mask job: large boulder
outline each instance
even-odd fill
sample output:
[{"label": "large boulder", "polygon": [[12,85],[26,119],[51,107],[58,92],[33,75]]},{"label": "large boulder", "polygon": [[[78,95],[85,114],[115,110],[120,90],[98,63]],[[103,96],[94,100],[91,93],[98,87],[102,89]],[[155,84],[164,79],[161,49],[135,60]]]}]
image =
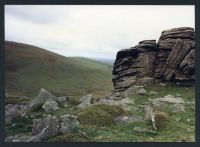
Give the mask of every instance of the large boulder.
[{"label": "large boulder", "polygon": [[26,113],[24,115],[28,113],[38,109],[38,108],[42,108],[42,107],[47,100],[52,100],[56,101],[57,98],[49,92],[46,90],[42,88],[39,92],[39,93],[36,97],[36,98],[32,100],[30,104],[26,106]]}]

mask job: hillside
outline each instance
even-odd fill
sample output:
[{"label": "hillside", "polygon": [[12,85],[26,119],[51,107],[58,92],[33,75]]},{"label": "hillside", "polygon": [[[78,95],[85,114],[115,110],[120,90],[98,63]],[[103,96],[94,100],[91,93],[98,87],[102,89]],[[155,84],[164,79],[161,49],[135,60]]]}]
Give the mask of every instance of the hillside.
[{"label": "hillside", "polygon": [[26,96],[33,97],[39,92],[40,88],[44,88],[50,91],[54,94],[59,95],[67,95],[81,98],[80,97],[85,94],[92,93],[97,96],[103,94],[109,93],[112,89],[112,80],[111,82],[112,72],[111,74],[112,67],[106,64],[101,63],[96,61],[85,58],[75,57],[65,57],[48,51],[44,49],[29,45],[18,43],[5,41],[5,46],[6,63],[5,76],[5,83],[6,93],[19,96]]}]

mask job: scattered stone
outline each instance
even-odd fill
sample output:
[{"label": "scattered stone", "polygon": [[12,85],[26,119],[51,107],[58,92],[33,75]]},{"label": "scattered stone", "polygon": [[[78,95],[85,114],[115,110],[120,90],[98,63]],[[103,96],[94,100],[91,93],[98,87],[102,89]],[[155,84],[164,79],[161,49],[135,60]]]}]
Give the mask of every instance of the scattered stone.
[{"label": "scattered stone", "polygon": [[176,122],[180,122],[181,118],[179,117],[177,117],[176,120]]},{"label": "scattered stone", "polygon": [[51,136],[53,136],[59,133],[59,118],[55,116],[49,116],[51,115],[47,116],[47,118],[35,119],[33,121],[32,135],[36,135],[40,133],[41,131],[45,129],[45,130],[42,135],[43,140],[44,139],[47,138]]},{"label": "scattered stone", "polygon": [[140,132],[138,133],[144,132],[144,129],[143,129],[139,127],[134,127],[134,132]]},{"label": "scattered stone", "polygon": [[186,119],[186,121],[189,125],[191,123],[191,119]]},{"label": "scattered stone", "polygon": [[137,122],[143,121],[142,117],[138,116],[119,116],[115,118],[115,121],[116,123],[125,124]]},{"label": "scattered stone", "polygon": [[82,108],[85,108],[91,105],[91,102],[92,94],[89,94],[85,96],[80,99],[81,103],[77,106],[79,107]]},{"label": "scattered stone", "polygon": [[23,110],[24,112],[24,108],[25,106],[24,105],[10,104],[9,104],[5,106],[5,124],[7,124],[11,123],[12,120],[20,116],[22,116]]},{"label": "scattered stone", "polygon": [[156,108],[161,110],[170,109],[171,111],[171,112],[175,113],[180,112],[184,112],[185,110],[185,106],[184,108],[185,101],[180,97],[176,97],[169,95],[166,96],[161,98],[151,99],[148,100],[151,102],[152,106]]},{"label": "scattered stone", "polygon": [[163,98],[158,98],[151,100],[153,105],[159,107],[161,107],[161,105],[166,103],[179,104],[184,104],[185,102],[182,98],[178,97],[175,97],[171,95],[166,95],[168,96],[164,96]]},{"label": "scattered stone", "polygon": [[103,98],[102,98],[96,103],[93,105],[102,104],[110,105],[113,106],[111,105],[118,106],[119,106],[125,110],[130,110],[134,109],[133,104],[134,106],[134,100],[129,98],[120,99],[118,100],[108,98],[110,97],[105,97]]},{"label": "scattered stone", "polygon": [[181,95],[182,94],[178,93],[174,96],[179,97],[181,97]]},{"label": "scattered stone", "polygon": [[173,105],[172,105],[171,109],[172,107],[171,111],[172,109],[172,112],[176,113],[185,112],[185,107],[181,104],[175,104]]},{"label": "scattered stone", "polygon": [[159,94],[157,93],[159,92],[151,91],[149,93],[150,96],[155,95]]},{"label": "scattered stone", "polygon": [[140,89],[136,92],[140,95],[147,95],[147,91],[143,88]]},{"label": "scattered stone", "polygon": [[47,100],[42,107],[43,108],[45,112],[49,112],[54,111],[59,109],[58,103],[54,100],[50,99],[51,100]]},{"label": "scattered stone", "polygon": [[192,131],[193,133],[193,129],[189,128],[187,128],[187,132],[191,133]]},{"label": "scattered stone", "polygon": [[155,131],[144,129],[143,129],[139,127],[134,127],[134,132],[143,133],[147,135],[152,136],[158,135],[159,134]]},{"label": "scattered stone", "polygon": [[163,83],[158,84],[164,87],[166,87],[166,85],[167,84]]}]

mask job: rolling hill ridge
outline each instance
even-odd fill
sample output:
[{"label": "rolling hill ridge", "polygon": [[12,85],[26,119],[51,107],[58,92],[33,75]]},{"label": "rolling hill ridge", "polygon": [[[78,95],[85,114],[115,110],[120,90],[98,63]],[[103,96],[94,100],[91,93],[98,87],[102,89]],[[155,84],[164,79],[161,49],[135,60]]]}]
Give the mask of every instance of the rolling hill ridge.
[{"label": "rolling hill ridge", "polygon": [[93,60],[81,57],[65,57],[38,47],[20,43],[6,41],[5,44],[5,89],[7,93],[14,95],[23,96],[27,96],[32,97],[36,95],[41,88],[46,89],[57,95],[69,95],[77,97],[90,93],[92,93],[97,96],[108,93],[113,89],[111,80],[112,76],[112,66]]}]

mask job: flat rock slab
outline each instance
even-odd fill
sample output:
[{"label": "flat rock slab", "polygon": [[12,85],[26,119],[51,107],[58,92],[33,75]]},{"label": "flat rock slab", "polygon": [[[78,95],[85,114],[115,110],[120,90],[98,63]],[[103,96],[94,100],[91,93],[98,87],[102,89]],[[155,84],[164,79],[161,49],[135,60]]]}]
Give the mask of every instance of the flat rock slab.
[{"label": "flat rock slab", "polygon": [[170,96],[172,95],[168,95],[162,98],[158,98],[153,100],[154,101],[166,102],[176,104],[184,104],[185,102],[182,98],[178,97]]},{"label": "flat rock slab", "polygon": [[136,116],[119,116],[115,118],[115,122],[121,124],[127,124],[131,123],[144,121],[144,119],[142,117],[138,116],[134,115]]}]

